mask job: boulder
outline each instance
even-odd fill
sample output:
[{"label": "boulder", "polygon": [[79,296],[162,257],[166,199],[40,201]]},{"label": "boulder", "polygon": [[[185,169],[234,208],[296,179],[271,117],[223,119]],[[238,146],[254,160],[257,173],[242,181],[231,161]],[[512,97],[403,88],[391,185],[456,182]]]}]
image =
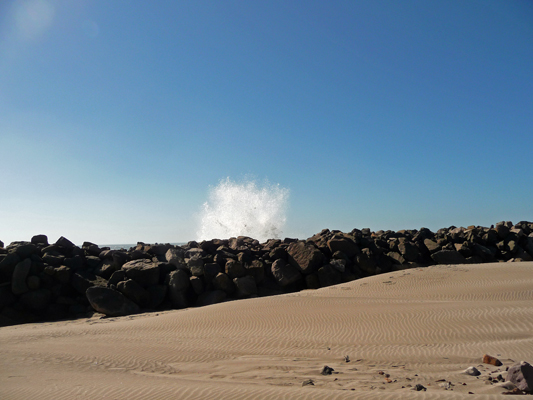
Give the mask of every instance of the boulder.
[{"label": "boulder", "polygon": [[213,283],[215,288],[219,290],[221,290],[228,294],[232,294],[235,290],[235,285],[229,276],[224,273],[220,273],[214,278]]},{"label": "boulder", "polygon": [[260,284],[263,282],[265,274],[265,270],[264,265],[262,261],[258,259],[255,259],[250,263],[246,265],[245,264],[246,274],[251,276],[255,279],[256,283],[256,284]]},{"label": "boulder", "polygon": [[334,268],[329,264],[318,269],[317,273],[320,284],[321,287],[325,287],[335,285],[341,283],[342,279],[342,274],[338,270]]},{"label": "boulder", "polygon": [[302,274],[295,268],[291,265],[285,262],[283,259],[280,258],[272,263],[271,270],[273,275],[279,285],[284,287],[298,281],[298,280],[302,279]]},{"label": "boulder", "polygon": [[112,289],[104,287],[95,286],[87,289],[86,294],[88,300],[93,309],[108,316],[123,316],[138,313],[140,310],[139,306],[127,298],[121,293]]},{"label": "boulder", "polygon": [[482,362],[488,364],[496,366],[501,366],[502,364],[500,360],[494,357],[487,354],[486,353],[483,357]]},{"label": "boulder", "polygon": [[400,240],[400,242],[398,245],[398,249],[401,255],[408,261],[414,262],[415,261],[419,258],[420,254],[420,253],[417,247],[413,244],[409,242]]},{"label": "boulder", "polygon": [[509,381],[516,385],[517,389],[527,392],[533,392],[533,367],[528,362],[522,361],[520,364],[516,364],[509,368],[506,379],[506,381]]},{"label": "boulder", "polygon": [[437,264],[464,264],[467,262],[465,258],[462,254],[455,250],[441,250],[432,254],[431,257],[435,262]]},{"label": "boulder", "polygon": [[57,268],[54,268],[53,273],[54,278],[59,282],[63,284],[67,284],[70,281],[72,274],[71,268],[70,268],[66,266],[61,266]]},{"label": "boulder", "polygon": [[225,273],[232,279],[238,278],[242,277],[246,275],[246,270],[242,264],[242,263],[236,260],[230,259],[226,262],[225,267]]},{"label": "boulder", "polygon": [[185,291],[189,287],[190,283],[189,275],[183,269],[180,269],[170,272],[169,277],[169,281],[168,285],[171,290],[180,291]]},{"label": "boulder", "polygon": [[71,281],[72,287],[76,290],[81,294],[86,294],[87,288],[94,286],[107,287],[108,282],[104,279],[87,270],[81,270],[76,272],[72,276]]},{"label": "boulder", "polygon": [[333,255],[336,251],[340,251],[347,255],[350,259],[357,255],[360,251],[359,247],[354,240],[344,237],[340,238],[338,237],[334,237],[327,242],[327,246]]},{"label": "boulder", "polygon": [[290,244],[287,250],[289,263],[299,271],[307,275],[315,272],[322,266],[325,257],[321,251],[311,244],[307,244],[301,240]]},{"label": "boulder", "polygon": [[31,268],[31,259],[27,258],[17,264],[14,269],[11,283],[12,289],[13,294],[18,295],[28,292],[29,288],[27,287],[26,280],[28,276],[29,272]]},{"label": "boulder", "polygon": [[38,253],[38,249],[37,246],[29,242],[22,241],[14,242],[7,246],[7,250],[12,253],[15,253],[22,259],[30,257],[33,254]]},{"label": "boulder", "polygon": [[115,287],[118,283],[127,279],[125,271],[121,270],[118,270],[114,272],[113,273],[109,279],[108,284],[109,285],[115,285]]},{"label": "boulder", "polygon": [[204,265],[204,276],[207,282],[209,282],[216,277],[218,273],[222,272],[220,266],[216,263],[208,263]]},{"label": "boulder", "polygon": [[243,277],[232,279],[235,285],[237,290],[237,296],[241,298],[249,297],[257,294],[257,288],[255,280],[253,277],[248,275]]},{"label": "boulder", "polygon": [[12,275],[14,271],[15,267],[21,260],[21,258],[15,253],[9,253],[3,257],[0,262],[0,272],[5,276],[11,278]]},{"label": "boulder", "polygon": [[376,257],[373,254],[369,248],[363,248],[361,253],[356,258],[358,266],[363,272],[370,276],[375,275],[381,272],[381,268],[379,268]]},{"label": "boulder", "polygon": [[150,300],[149,304],[149,308],[154,309],[158,307],[162,304],[165,299],[167,292],[168,288],[167,285],[163,285],[159,284],[161,285],[156,285],[148,287],[147,292],[148,290]]},{"label": "boulder", "polygon": [[201,277],[193,276],[192,275],[189,279],[190,281],[190,285],[195,293],[198,295],[202,294],[204,291],[204,283]]},{"label": "boulder", "polygon": [[71,250],[76,246],[71,241],[62,236],[56,241],[55,245],[65,250]]},{"label": "boulder", "polygon": [[197,304],[200,306],[206,306],[211,305],[222,302],[222,301],[226,299],[227,295],[225,291],[219,290],[215,290],[208,292],[204,293],[198,297]]},{"label": "boulder", "polygon": [[179,248],[169,248],[165,254],[165,258],[169,264],[173,265],[178,269],[182,268],[186,268],[186,265],[184,259],[184,255],[185,253],[183,249]]},{"label": "boulder", "polygon": [[131,300],[141,307],[147,307],[150,301],[150,299],[148,291],[135,281],[131,279],[127,279],[129,280],[119,282],[117,285],[117,290],[124,294],[127,298]]},{"label": "boulder", "polygon": [[193,256],[187,261],[187,265],[190,271],[193,276],[200,276],[204,275],[204,260],[197,254]]},{"label": "boulder", "polygon": [[36,235],[31,238],[31,243],[34,244],[39,244],[43,245],[48,246],[48,240],[47,236],[43,234],[38,234],[40,235]]},{"label": "boulder", "polygon": [[131,261],[124,264],[121,269],[125,271],[127,277],[135,281],[145,288],[159,283],[160,272],[158,264],[145,259],[139,259]]}]

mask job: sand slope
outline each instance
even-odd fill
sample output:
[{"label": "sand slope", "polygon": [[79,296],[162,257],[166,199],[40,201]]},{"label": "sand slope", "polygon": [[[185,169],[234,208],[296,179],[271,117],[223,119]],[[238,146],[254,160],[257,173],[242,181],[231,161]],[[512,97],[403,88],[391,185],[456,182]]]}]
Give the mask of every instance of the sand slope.
[{"label": "sand slope", "polygon": [[[500,263],[463,266],[441,266],[390,273],[318,290],[273,297],[230,302],[202,308],[124,317],[37,324],[0,328],[0,399],[7,399],[285,399],[448,398],[507,398],[499,394],[505,390],[485,383],[484,378],[491,370],[495,376],[507,366],[522,360],[533,362],[533,263]],[[505,365],[499,368],[480,364],[484,353],[499,357]],[[460,373],[469,366],[477,366],[484,373],[479,379]],[[319,375],[324,365],[334,368],[336,373],[328,376]],[[453,391],[442,388],[440,379],[451,381]],[[427,387],[426,393],[409,389],[419,383]],[[305,379],[314,379],[314,386],[301,387]],[[389,374],[390,384],[379,371]],[[347,354],[351,362],[343,361]]]}]

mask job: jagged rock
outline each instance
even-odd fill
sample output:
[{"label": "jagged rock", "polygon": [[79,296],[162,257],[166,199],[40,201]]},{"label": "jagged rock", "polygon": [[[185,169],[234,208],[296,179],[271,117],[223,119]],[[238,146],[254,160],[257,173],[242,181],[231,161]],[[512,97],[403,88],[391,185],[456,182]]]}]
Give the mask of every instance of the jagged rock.
[{"label": "jagged rock", "polygon": [[428,238],[424,239],[424,244],[429,251],[430,253],[434,253],[440,250],[441,250],[442,246],[441,246],[436,242],[435,241]]},{"label": "jagged rock", "polygon": [[271,267],[272,274],[280,286],[281,285],[283,287],[291,284],[301,279],[302,277],[301,273],[292,266],[287,263],[283,259],[279,258],[274,261]]},{"label": "jagged rock", "polygon": [[28,292],[29,288],[27,287],[26,280],[28,276],[29,272],[31,268],[31,259],[27,258],[15,265],[13,273],[11,285],[12,291],[13,294],[18,295]]},{"label": "jagged rock", "polygon": [[94,286],[87,289],[86,294],[88,300],[93,309],[108,316],[123,316],[138,313],[140,310],[139,306],[127,298],[121,293],[115,290],[104,287]]},{"label": "jagged rock", "polygon": [[76,246],[71,241],[62,236],[55,242],[55,245],[66,250],[71,250]]},{"label": "jagged rock", "polygon": [[114,272],[113,273],[109,279],[108,284],[109,285],[115,285],[115,286],[120,282],[126,280],[126,275],[125,271],[121,270],[118,270]]},{"label": "jagged rock", "polygon": [[113,262],[117,269],[121,269],[123,265],[129,261],[130,261],[130,258],[128,254],[124,252],[120,251],[113,251],[112,254],[112,258]]},{"label": "jagged rock", "polygon": [[515,384],[518,389],[527,392],[533,392],[533,367],[527,362],[523,361],[518,364],[516,364],[509,368],[506,380],[511,382]]},{"label": "jagged rock", "polygon": [[143,287],[147,287],[155,285],[159,283],[160,272],[159,265],[148,260],[144,259],[140,259],[136,260],[130,261],[123,265],[121,269],[125,271],[127,277],[134,280],[138,283]]},{"label": "jagged rock", "polygon": [[22,259],[27,258],[34,254],[38,252],[38,247],[30,242],[22,241],[14,242],[7,246],[7,250],[10,252],[14,252]]},{"label": "jagged rock", "polygon": [[372,251],[368,248],[363,248],[360,254],[356,257],[358,266],[362,271],[368,275],[374,275],[382,272],[378,265],[376,257],[373,255]]},{"label": "jagged rock", "polygon": [[323,253],[311,244],[307,244],[302,241],[294,242],[290,244],[287,250],[289,263],[301,272],[307,275],[316,272],[322,265],[324,261],[324,257]]},{"label": "jagged rock", "polygon": [[419,257],[420,253],[417,247],[413,244],[409,243],[410,242],[400,240],[400,244],[399,242],[398,247],[401,255],[408,261],[412,261],[412,262],[416,261]]},{"label": "jagged rock", "polygon": [[172,288],[172,290],[180,291],[184,291],[188,288],[190,284],[190,280],[188,274],[183,270],[180,269],[170,272],[169,277],[169,281],[168,286]]},{"label": "jagged rock", "polygon": [[432,254],[431,257],[437,264],[466,264],[466,259],[462,254],[455,250],[441,250]]},{"label": "jagged rock", "polygon": [[236,292],[238,297],[243,298],[252,296],[257,294],[257,288],[255,280],[252,276],[246,276],[238,278],[234,278],[233,281],[236,287]]},{"label": "jagged rock", "polygon": [[128,298],[134,302],[141,307],[145,307],[149,305],[150,299],[148,291],[146,290],[134,280],[128,279],[129,280],[119,282],[117,285],[117,289]]}]

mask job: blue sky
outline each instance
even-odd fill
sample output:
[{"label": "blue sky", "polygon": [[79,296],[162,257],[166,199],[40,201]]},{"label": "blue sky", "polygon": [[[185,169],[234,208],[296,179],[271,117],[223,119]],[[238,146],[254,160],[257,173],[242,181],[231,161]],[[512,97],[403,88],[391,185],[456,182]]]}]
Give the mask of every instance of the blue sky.
[{"label": "blue sky", "polygon": [[306,238],[323,229],[410,229],[493,224],[502,220],[533,220],[533,188],[531,181],[533,152],[533,3],[529,1],[387,1],[383,0],[359,1],[182,1],[8,0],[0,3],[0,173],[0,241],[26,240],[42,232],[54,241],[62,235],[78,243],[180,242],[195,239],[202,205],[208,198],[209,189],[228,176],[237,182],[248,177],[277,184],[291,192],[283,236]]}]

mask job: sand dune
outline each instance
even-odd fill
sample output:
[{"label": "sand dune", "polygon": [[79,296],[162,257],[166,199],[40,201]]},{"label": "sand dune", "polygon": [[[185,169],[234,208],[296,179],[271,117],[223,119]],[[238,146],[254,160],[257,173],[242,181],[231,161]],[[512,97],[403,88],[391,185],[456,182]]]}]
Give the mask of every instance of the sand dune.
[{"label": "sand dune", "polygon": [[[533,262],[473,265],[439,266],[388,273],[318,290],[272,297],[229,302],[208,307],[116,318],[100,318],[52,323],[31,324],[0,328],[0,398],[5,399],[311,399],[485,398],[499,398],[504,389],[484,382],[488,373],[506,375],[505,367],[521,360],[533,361]],[[502,368],[480,363],[486,353],[496,356],[505,364]],[[469,366],[477,366],[483,374],[478,378],[461,373]],[[332,375],[324,376],[320,373],[325,364],[336,370]],[[428,391],[411,390],[417,384],[422,384]],[[311,378],[315,384],[302,387],[302,382]],[[451,390],[445,390],[443,379],[452,383]]]}]

